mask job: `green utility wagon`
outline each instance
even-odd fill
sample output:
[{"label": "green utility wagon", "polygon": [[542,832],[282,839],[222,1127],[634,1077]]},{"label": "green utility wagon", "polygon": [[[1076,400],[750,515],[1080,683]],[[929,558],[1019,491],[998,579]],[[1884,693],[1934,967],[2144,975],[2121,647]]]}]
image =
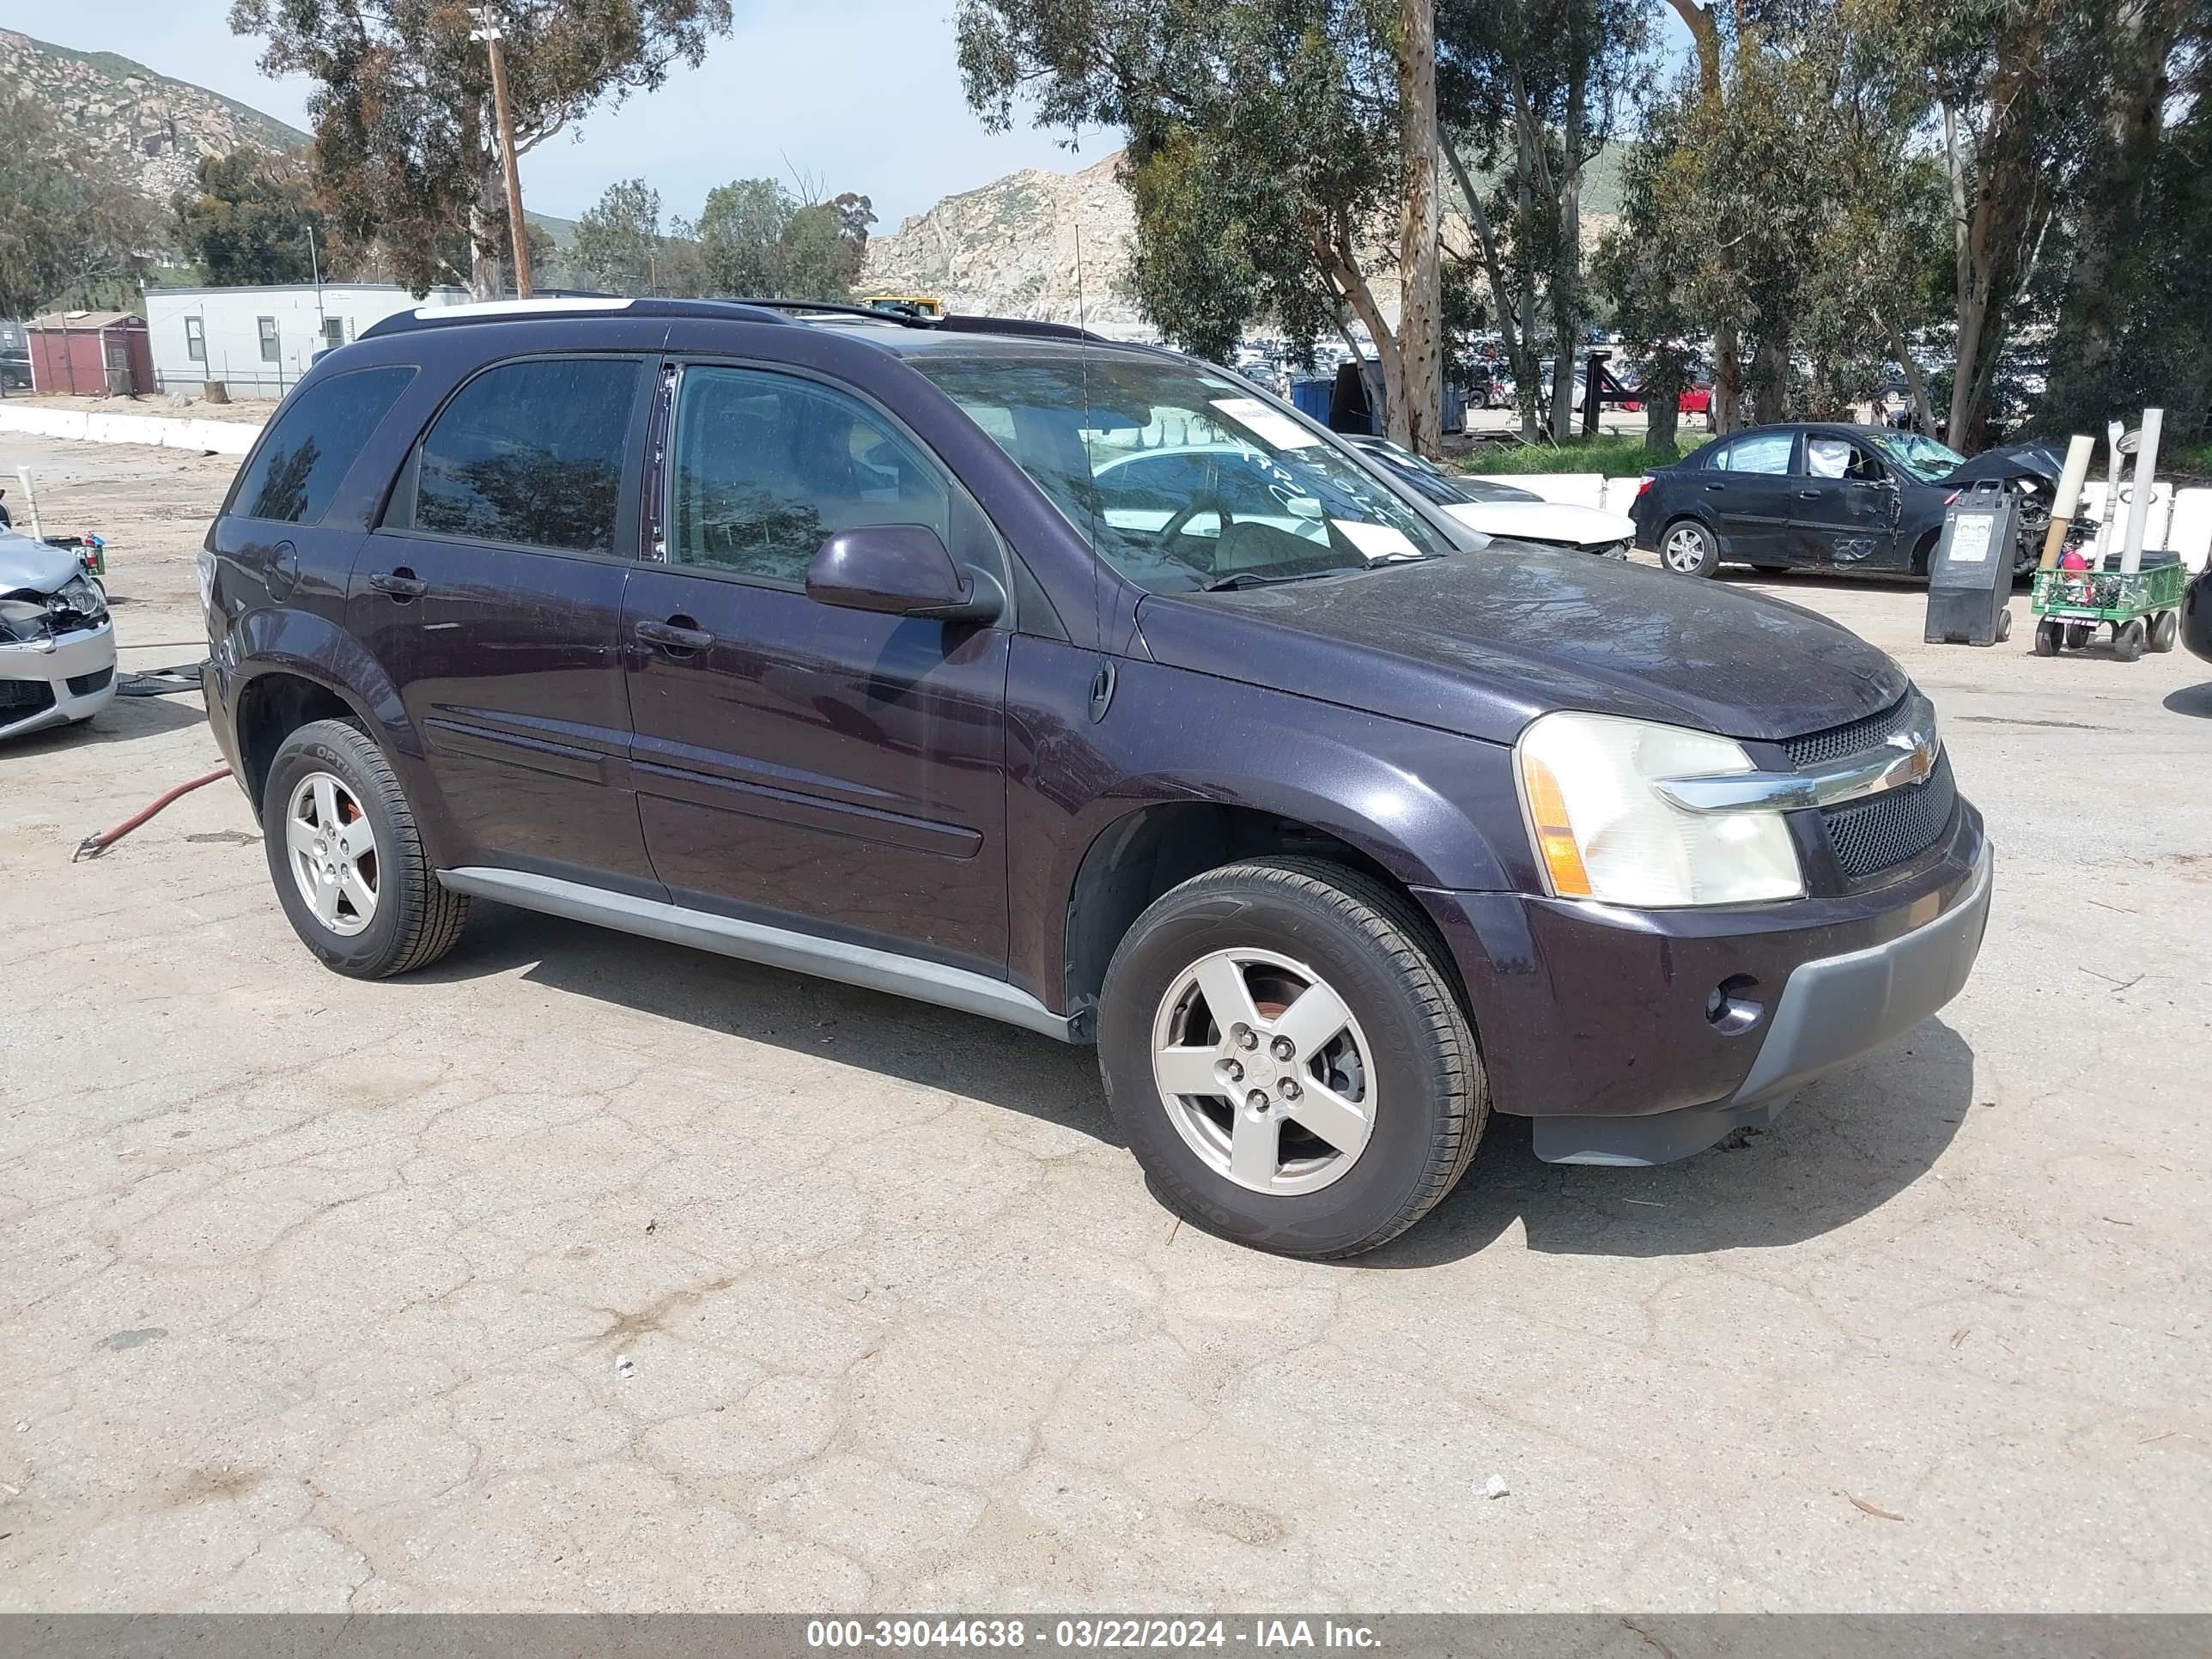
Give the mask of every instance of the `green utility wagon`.
[{"label": "green utility wagon", "polygon": [[2147,649],[2160,653],[2172,649],[2179,635],[2179,612],[2188,572],[2173,552],[2144,552],[2137,573],[2121,574],[2118,553],[2106,555],[2102,569],[2048,568],[2035,572],[2031,609],[2039,618],[2033,649],[2038,656],[2056,656],[2062,648],[2080,648],[2089,641],[2100,624],[2111,626],[2114,659],[2134,662]]}]

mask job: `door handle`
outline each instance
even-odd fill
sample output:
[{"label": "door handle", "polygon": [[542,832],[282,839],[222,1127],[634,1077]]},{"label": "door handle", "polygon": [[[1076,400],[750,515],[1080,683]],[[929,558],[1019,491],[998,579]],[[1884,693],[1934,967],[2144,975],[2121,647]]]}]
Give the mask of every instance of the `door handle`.
[{"label": "door handle", "polygon": [[422,597],[428,590],[428,583],[415,576],[411,569],[403,567],[388,573],[372,574],[367,580],[373,590],[386,594],[401,602]]},{"label": "door handle", "polygon": [[641,621],[635,624],[635,632],[640,640],[662,647],[672,653],[687,653],[708,649],[716,642],[714,635],[692,625],[690,618],[678,617],[665,622]]},{"label": "door handle", "polygon": [[1706,491],[1717,493],[1724,490],[1725,485],[1720,483],[1706,483],[1703,487]]},{"label": "door handle", "polygon": [[1798,499],[1808,501],[1816,501],[1820,499],[1820,491],[1810,489],[1802,489],[1796,492]]}]

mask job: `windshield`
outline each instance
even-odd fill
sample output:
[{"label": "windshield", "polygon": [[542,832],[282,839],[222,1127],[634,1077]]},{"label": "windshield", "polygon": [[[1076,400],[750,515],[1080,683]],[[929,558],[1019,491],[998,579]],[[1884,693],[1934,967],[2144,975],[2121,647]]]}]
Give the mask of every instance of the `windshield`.
[{"label": "windshield", "polygon": [[1098,553],[1124,575],[1152,592],[1178,592],[1329,574],[1446,552],[1451,544],[1407,503],[1321,435],[1274,404],[1196,364],[1106,353],[1073,356],[987,359],[920,353],[909,360],[1006,450]]},{"label": "windshield", "polygon": [[1872,434],[1872,441],[1886,457],[1922,482],[1938,482],[1966,462],[1966,458],[1935,440],[1917,434],[1900,433],[1880,433]]}]

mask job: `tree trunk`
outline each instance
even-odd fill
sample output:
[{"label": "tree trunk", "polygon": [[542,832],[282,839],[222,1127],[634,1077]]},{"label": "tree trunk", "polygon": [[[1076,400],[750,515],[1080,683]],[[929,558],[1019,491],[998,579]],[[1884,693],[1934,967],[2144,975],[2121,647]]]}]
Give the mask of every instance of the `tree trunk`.
[{"label": "tree trunk", "polygon": [[[1711,8],[1694,0],[1667,0],[1692,36],[1698,66],[1702,118],[1708,141],[1723,143],[1725,112],[1721,38]],[[1725,434],[1735,429],[1743,386],[1738,319],[1725,315],[1716,319],[1714,375],[1709,424],[1716,433]],[[1732,268],[1733,261],[1724,248],[1716,257],[1724,276]]]},{"label": "tree trunk", "polygon": [[1389,431],[1395,410],[1406,401],[1403,365],[1397,338],[1389,329],[1370,288],[1360,270],[1348,236],[1340,233],[1332,243],[1315,236],[1316,252],[1324,270],[1346,298],[1372,340],[1383,380],[1383,416]]},{"label": "tree trunk", "polygon": [[1760,341],[1754,353],[1752,390],[1755,422],[1763,425],[1778,422],[1787,418],[1788,380],[1790,368],[1789,335],[1778,329]]},{"label": "tree trunk", "polygon": [[504,228],[504,185],[500,167],[487,149],[479,151],[477,193],[470,206],[467,229],[471,255],[469,288],[472,301],[494,301],[501,298],[506,288],[506,263],[503,256]]},{"label": "tree trunk", "polygon": [[1398,39],[1401,160],[1404,177],[1400,245],[1401,395],[1392,400],[1389,428],[1391,439],[1432,459],[1441,453],[1442,344],[1439,252],[1441,211],[1437,172],[1435,0],[1401,0]]},{"label": "tree trunk", "polygon": [[1579,203],[1588,66],[1577,52],[1571,60],[1563,140],[1563,166],[1558,179],[1558,234],[1552,280],[1557,356],[1554,374],[1553,436],[1563,444],[1573,436],[1577,400],[1575,395],[1577,358],[1580,356],[1583,315]]},{"label": "tree trunk", "polygon": [[1912,407],[1913,428],[1925,435],[1934,436],[1935,421],[1925,378],[1917,362],[1910,352],[1896,324],[1893,320],[1888,325],[1891,348],[1904,376]]}]

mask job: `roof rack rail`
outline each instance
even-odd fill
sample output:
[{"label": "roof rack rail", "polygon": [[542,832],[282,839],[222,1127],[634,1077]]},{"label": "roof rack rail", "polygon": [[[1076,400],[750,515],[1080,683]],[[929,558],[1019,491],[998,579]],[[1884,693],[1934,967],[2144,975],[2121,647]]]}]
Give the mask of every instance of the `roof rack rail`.
[{"label": "roof rack rail", "polygon": [[369,338],[429,327],[520,320],[567,315],[591,315],[619,313],[641,317],[704,317],[782,325],[790,321],[773,303],[714,299],[684,299],[579,294],[448,305],[427,305],[392,314],[361,331],[360,338]]},{"label": "roof rack rail", "polygon": [[727,301],[783,313],[823,314],[833,316],[848,316],[890,323],[907,327],[929,329],[938,326],[936,320],[909,311],[842,302],[790,299],[765,299],[747,297]]},{"label": "roof rack rail", "polygon": [[934,325],[941,331],[959,333],[994,334],[1031,337],[1079,340],[1103,344],[1113,343],[1079,325],[1033,319],[955,313],[946,315]]}]

